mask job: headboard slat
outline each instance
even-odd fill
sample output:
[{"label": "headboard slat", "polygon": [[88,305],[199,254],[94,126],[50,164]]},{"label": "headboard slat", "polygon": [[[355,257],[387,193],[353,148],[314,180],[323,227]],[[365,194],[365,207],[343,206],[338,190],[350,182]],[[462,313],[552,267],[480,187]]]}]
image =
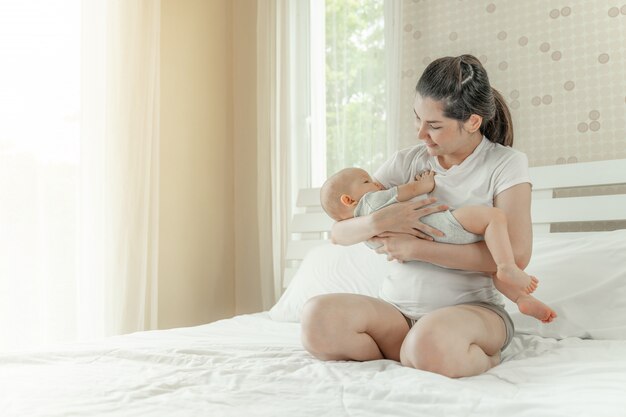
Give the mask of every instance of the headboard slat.
[{"label": "headboard slat", "polygon": [[545,199],[537,199],[532,201],[532,219],[533,223],[551,223],[572,222],[601,221],[622,220],[626,218],[626,194],[621,194],[617,195],[611,195],[580,197]]},{"label": "headboard slat", "polygon": [[574,187],[581,187],[599,185],[610,185],[626,183],[626,159],[617,159],[615,160],[610,160],[557,165],[536,167],[530,168],[530,174],[533,185],[533,190],[550,189]]},{"label": "headboard slat", "polygon": [[323,212],[317,212],[313,213],[307,213],[295,214],[293,217],[291,227],[291,233],[325,232],[330,231],[334,221]]}]

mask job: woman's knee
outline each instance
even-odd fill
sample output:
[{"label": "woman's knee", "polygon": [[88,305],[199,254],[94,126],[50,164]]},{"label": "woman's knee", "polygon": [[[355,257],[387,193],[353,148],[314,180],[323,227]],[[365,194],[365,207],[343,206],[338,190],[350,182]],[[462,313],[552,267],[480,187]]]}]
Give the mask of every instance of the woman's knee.
[{"label": "woman's knee", "polygon": [[333,335],[336,331],[334,328],[340,321],[333,318],[333,314],[336,314],[336,299],[331,295],[320,295],[311,298],[305,304],[303,308],[301,320],[301,340],[304,347],[307,351],[320,359],[328,360],[332,359]]},{"label": "woman's knee", "polygon": [[410,331],[402,345],[400,353],[401,363],[406,366],[421,370],[435,373],[450,377],[454,377],[458,376],[457,356],[454,351],[454,347],[455,341],[451,340],[450,336],[438,326],[430,322],[425,318],[417,322],[414,328]]}]

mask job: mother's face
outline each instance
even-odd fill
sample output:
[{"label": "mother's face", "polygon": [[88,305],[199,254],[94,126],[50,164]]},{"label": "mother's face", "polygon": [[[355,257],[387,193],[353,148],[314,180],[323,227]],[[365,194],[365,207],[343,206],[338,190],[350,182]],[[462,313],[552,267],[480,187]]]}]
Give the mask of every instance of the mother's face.
[{"label": "mother's face", "polygon": [[472,118],[466,122],[460,123],[456,120],[443,116],[443,104],[428,97],[423,98],[417,93],[414,102],[415,123],[418,139],[422,141],[426,146],[428,153],[432,156],[466,156],[470,154],[483,136],[476,130],[480,127],[480,122],[475,129],[473,124],[470,126]]}]

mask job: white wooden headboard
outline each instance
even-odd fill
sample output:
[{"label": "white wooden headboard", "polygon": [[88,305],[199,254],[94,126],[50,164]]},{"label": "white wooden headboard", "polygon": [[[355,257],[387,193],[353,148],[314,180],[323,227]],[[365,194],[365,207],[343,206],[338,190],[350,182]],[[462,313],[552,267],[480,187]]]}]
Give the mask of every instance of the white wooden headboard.
[{"label": "white wooden headboard", "polygon": [[[549,232],[551,224],[570,222],[578,222],[626,220],[626,194],[599,195],[580,197],[554,198],[555,190],[567,188],[626,184],[626,159],[547,166],[529,168],[533,186],[532,215],[533,229],[536,233]],[[301,261],[309,250],[316,245],[328,244],[329,232],[334,221],[327,216],[320,207],[319,198],[319,188],[301,189],[297,199],[297,207],[302,211],[294,215],[290,227],[291,238],[287,245],[286,264],[282,287],[286,287]]]}]

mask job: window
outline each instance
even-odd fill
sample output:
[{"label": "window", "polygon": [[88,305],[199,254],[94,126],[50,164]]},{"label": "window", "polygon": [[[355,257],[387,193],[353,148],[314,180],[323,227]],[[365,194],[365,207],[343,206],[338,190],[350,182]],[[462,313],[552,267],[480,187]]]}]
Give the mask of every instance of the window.
[{"label": "window", "polygon": [[386,119],[387,113],[384,17],[384,0],[361,1],[357,3],[340,0],[327,0],[325,17],[326,61],[326,176],[348,166],[359,166],[370,172],[376,169],[386,158]]},{"label": "window", "polygon": [[[74,332],[73,316],[67,314],[64,306],[74,301],[75,251],[77,180],[76,170],[79,156],[81,9],[79,0],[56,2],[29,0],[1,1],[0,4],[0,141],[0,327],[3,333],[0,337],[0,349],[62,339]],[[58,295],[52,299],[49,294]]]},{"label": "window", "polygon": [[[292,135],[299,143],[304,136],[309,140],[308,145],[294,144],[293,161],[300,180],[297,187],[319,187],[329,175],[348,166],[358,166],[372,172],[386,159],[392,142],[389,121],[390,76],[393,72],[395,56],[390,53],[390,41],[387,26],[390,21],[389,9],[398,8],[397,2],[381,0],[348,1],[344,0],[310,1],[308,10],[295,12],[297,24],[295,31],[299,39],[292,48],[294,71],[301,82],[294,87],[296,113],[294,120],[297,126]],[[309,55],[303,54],[301,50],[309,50]],[[309,14],[308,21],[301,16]]]}]

